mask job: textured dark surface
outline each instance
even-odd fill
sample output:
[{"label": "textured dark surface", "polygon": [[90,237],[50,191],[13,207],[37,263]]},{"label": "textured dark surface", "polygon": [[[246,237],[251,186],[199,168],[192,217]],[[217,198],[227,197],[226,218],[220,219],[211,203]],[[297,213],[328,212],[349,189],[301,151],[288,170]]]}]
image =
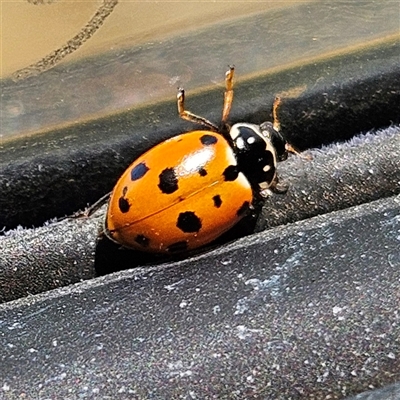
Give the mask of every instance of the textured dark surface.
[{"label": "textured dark surface", "polygon": [[[218,243],[225,242],[266,228],[300,220],[378,199],[395,195],[400,193],[400,127],[391,127],[386,130],[352,139],[352,141],[313,151],[313,161],[294,156],[279,165],[281,178],[290,184],[287,194],[271,196],[261,207],[259,214],[255,213],[244,220]],[[105,206],[91,217],[60,221],[40,228],[27,230],[19,229],[0,238],[0,298],[2,302],[37,293],[114,271],[133,267],[158,260],[150,256],[120,249],[106,240],[97,241],[105,215]]]},{"label": "textured dark surface", "polygon": [[83,218],[70,221],[65,220],[57,223],[53,223],[40,228],[32,229],[21,229],[15,230],[8,235],[0,237],[0,302],[9,301],[13,299],[42,292],[95,277],[96,273],[94,265],[97,238],[101,223],[94,218],[90,220]]},{"label": "textured dark surface", "polygon": [[396,196],[275,229],[245,238],[207,254],[176,263],[118,273],[1,306],[0,313],[2,343],[0,372],[3,395],[13,398],[23,395],[29,398],[75,398],[79,397],[120,398],[260,398],[283,399],[310,398],[340,398],[398,380],[400,346],[399,293],[400,267],[400,201]]}]

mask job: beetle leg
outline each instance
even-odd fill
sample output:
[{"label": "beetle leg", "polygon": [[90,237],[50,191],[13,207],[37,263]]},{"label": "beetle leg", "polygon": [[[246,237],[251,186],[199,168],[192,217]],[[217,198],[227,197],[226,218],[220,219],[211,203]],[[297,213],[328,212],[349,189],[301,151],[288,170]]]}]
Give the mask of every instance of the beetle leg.
[{"label": "beetle leg", "polygon": [[273,127],[276,131],[280,132],[281,128],[281,125],[279,119],[277,115],[277,110],[281,104],[281,98],[278,96],[276,96],[273,104],[273,108],[272,112],[273,116]]},{"label": "beetle leg", "polygon": [[183,119],[191,122],[206,126],[207,127],[213,131],[218,132],[220,132],[219,131],[218,127],[211,122],[205,118],[198,116],[194,114],[189,111],[185,110],[184,103],[185,93],[183,88],[179,88],[178,90],[177,99],[177,104],[179,116]]},{"label": "beetle leg", "polygon": [[301,152],[300,152],[290,144],[288,143],[286,143],[285,146],[286,151],[297,155],[301,157],[303,159],[309,161],[313,160],[313,157],[309,154],[305,154]]},{"label": "beetle leg", "polygon": [[229,70],[226,72],[225,77],[225,85],[224,100],[222,118],[222,125],[226,125],[230,112],[232,106],[233,98],[233,82],[234,70],[234,66],[229,66]]},{"label": "beetle leg", "polygon": [[260,186],[260,193],[263,198],[265,198],[269,197],[272,193],[279,194],[284,194],[288,191],[289,185],[280,181],[277,175],[275,175],[274,179],[266,188],[266,185],[261,183]]},{"label": "beetle leg", "polygon": [[[281,127],[280,121],[277,115],[277,111],[279,107],[281,104],[281,98],[278,96],[276,96],[273,105],[273,111],[272,109],[273,117],[273,129],[280,133]],[[285,147],[286,151],[294,154],[298,155],[304,159],[308,160],[312,160],[312,156],[310,155],[305,155],[301,153],[289,143],[286,142]]]}]

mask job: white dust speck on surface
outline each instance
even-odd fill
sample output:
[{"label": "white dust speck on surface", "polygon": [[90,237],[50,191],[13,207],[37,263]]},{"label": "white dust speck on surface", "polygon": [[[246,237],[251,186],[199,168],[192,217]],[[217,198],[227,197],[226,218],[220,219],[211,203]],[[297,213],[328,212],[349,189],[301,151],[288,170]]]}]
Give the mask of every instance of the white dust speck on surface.
[{"label": "white dust speck on surface", "polygon": [[250,338],[254,335],[258,335],[257,336],[263,333],[264,332],[260,329],[249,328],[243,325],[240,325],[236,327],[236,336],[240,339],[242,340]]},{"label": "white dust speck on surface", "polygon": [[254,383],[255,379],[254,380],[254,376],[251,375],[246,377],[246,381],[249,383]]},{"label": "white dust speck on surface", "polygon": [[38,350],[34,348],[29,348],[28,351],[30,353],[34,353],[38,352]]},{"label": "white dust speck on surface", "polygon": [[217,305],[213,307],[213,313],[214,315],[218,314],[221,310],[220,306],[218,305]]},{"label": "white dust speck on surface", "polygon": [[186,281],[183,279],[182,279],[178,281],[169,285],[165,285],[164,287],[167,291],[171,291],[175,290]]},{"label": "white dust speck on surface", "polygon": [[182,378],[191,377],[193,374],[192,370],[190,369],[193,365],[191,362],[190,365],[184,365],[189,363],[186,363],[181,360],[179,360],[174,362],[169,362],[167,365],[168,373],[167,371],[168,376],[172,377],[172,376],[176,377],[177,376]]},{"label": "white dust speck on surface", "polygon": [[2,389],[5,393],[6,392],[10,391],[10,386],[6,383],[4,383],[2,387]]},{"label": "white dust speck on surface", "polygon": [[342,312],[345,309],[342,307],[336,306],[335,305],[332,309],[333,314],[336,315]]},{"label": "white dust speck on surface", "polygon": [[183,300],[179,305],[180,308],[184,308],[188,306],[188,302],[185,300]]},{"label": "white dust speck on surface", "polygon": [[249,301],[250,300],[246,297],[239,299],[236,304],[234,315],[240,315],[244,313],[249,309],[249,304],[248,306]]}]

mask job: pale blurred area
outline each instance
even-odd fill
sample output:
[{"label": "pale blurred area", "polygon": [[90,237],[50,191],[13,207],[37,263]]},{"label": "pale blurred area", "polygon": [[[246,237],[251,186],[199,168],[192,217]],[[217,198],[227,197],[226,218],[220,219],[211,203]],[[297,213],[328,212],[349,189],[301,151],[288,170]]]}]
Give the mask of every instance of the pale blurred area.
[{"label": "pale blurred area", "polygon": [[[75,52],[69,55],[65,61],[71,62],[118,48],[163,40],[170,36],[194,31],[202,27],[234,18],[264,11],[269,9],[288,6],[283,2],[276,1],[248,2],[238,2],[222,0],[208,1],[185,0],[176,2],[164,1],[120,1],[95,34]],[[63,0],[59,1],[37,0],[31,2],[22,0],[12,1],[2,0],[2,39],[2,49],[1,78],[6,77],[25,67],[36,62],[64,44],[80,31],[102,5],[102,1]]]},{"label": "pale blurred area", "polygon": [[177,86],[184,86],[190,93],[223,84],[223,75],[228,64],[236,65],[236,80],[244,80],[256,75],[315,62],[320,59],[374,45],[398,37],[400,32],[399,3],[388,0],[376,1],[293,1],[194,1],[119,1],[115,0],[91,1],[20,0],[14,1],[1,0],[1,118],[0,144],[17,137],[42,133],[125,111],[133,108],[166,100],[175,101]]}]

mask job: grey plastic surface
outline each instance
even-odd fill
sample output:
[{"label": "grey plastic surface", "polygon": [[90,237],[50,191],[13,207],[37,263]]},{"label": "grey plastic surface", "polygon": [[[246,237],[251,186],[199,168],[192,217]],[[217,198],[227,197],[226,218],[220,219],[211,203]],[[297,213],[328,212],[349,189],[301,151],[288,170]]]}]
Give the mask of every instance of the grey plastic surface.
[{"label": "grey plastic surface", "polygon": [[147,269],[129,270],[0,306],[1,335],[2,341],[0,372],[3,394],[13,399],[23,394],[29,398],[158,398],[269,398],[273,399],[343,397],[398,380],[400,345],[399,301],[400,259],[400,198],[396,196],[253,235],[204,255]]},{"label": "grey plastic surface", "polygon": [[400,400],[400,383],[396,383],[398,384],[388,385],[380,389],[370,390],[348,398],[345,400]]}]

